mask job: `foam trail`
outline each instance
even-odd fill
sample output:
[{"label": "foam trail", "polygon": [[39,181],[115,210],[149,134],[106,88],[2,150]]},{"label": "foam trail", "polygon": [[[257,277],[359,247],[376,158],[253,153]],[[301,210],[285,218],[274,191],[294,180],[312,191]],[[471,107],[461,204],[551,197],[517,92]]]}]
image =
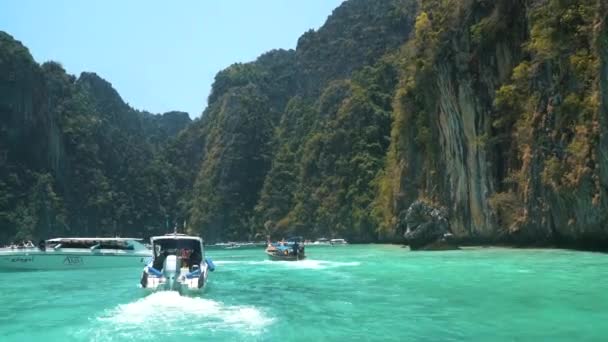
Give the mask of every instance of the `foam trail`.
[{"label": "foam trail", "polygon": [[100,341],[111,340],[111,335],[133,338],[146,339],[162,336],[169,336],[186,334],[190,331],[200,333],[201,329],[212,331],[237,331],[241,333],[254,335],[261,333],[266,326],[272,324],[274,320],[253,306],[231,306],[209,299],[180,296],[178,292],[165,291],[155,293],[131,303],[119,305],[115,308],[108,311],[96,320],[102,326],[95,329],[95,340]]},{"label": "foam trail", "polygon": [[361,262],[341,262],[307,259],[297,261],[273,261],[269,260],[257,261],[215,261],[214,263],[217,265],[236,265],[234,264],[243,265],[274,265],[284,267],[304,269],[324,269],[342,267],[347,267],[360,266]]},{"label": "foam trail", "polygon": [[306,259],[295,262],[289,261],[266,261],[272,263],[277,263],[283,266],[292,268],[311,269],[323,269],[343,267],[348,267],[359,266],[361,262],[340,262]]},{"label": "foam trail", "polygon": [[219,265],[236,264],[243,264],[248,262],[249,261],[244,261],[226,260],[215,260],[213,261],[215,265]]}]

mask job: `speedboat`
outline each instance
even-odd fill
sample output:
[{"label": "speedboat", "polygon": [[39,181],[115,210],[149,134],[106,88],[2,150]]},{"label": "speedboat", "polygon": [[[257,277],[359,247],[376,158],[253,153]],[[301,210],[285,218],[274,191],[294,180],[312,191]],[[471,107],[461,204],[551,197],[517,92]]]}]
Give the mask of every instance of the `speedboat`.
[{"label": "speedboat", "polygon": [[96,238],[57,238],[41,241],[38,247],[29,244],[25,246],[0,249],[0,270],[49,270],[103,268],[112,268],[135,267],[145,265],[152,257],[151,251],[146,249],[136,238]]},{"label": "speedboat", "polygon": [[339,238],[341,239],[332,239],[331,238],[330,243],[332,246],[341,245],[346,245],[348,244],[346,240]]},{"label": "speedboat", "polygon": [[188,291],[197,291],[203,289],[205,285],[210,271],[214,271],[215,267],[211,259],[205,257],[203,246],[203,241],[200,237],[190,236],[182,234],[173,233],[162,236],[156,236],[151,238],[151,242],[153,254],[153,258],[144,268],[140,281],[142,288],[153,290],[170,290],[183,292]]},{"label": "speedboat", "polygon": [[301,260],[306,258],[305,247],[301,239],[297,238],[293,238],[284,242],[272,243],[268,243],[267,247],[265,251],[268,256],[270,260],[277,260],[294,261]]},{"label": "speedboat", "polygon": [[229,242],[227,246],[226,245],[225,249],[234,249],[239,248],[243,245],[233,242]]}]

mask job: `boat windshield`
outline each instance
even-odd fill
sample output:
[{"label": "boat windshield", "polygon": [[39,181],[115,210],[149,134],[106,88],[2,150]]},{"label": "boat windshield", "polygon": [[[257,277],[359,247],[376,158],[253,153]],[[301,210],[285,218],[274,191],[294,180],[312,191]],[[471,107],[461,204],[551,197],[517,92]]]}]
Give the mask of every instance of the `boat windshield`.
[{"label": "boat windshield", "polygon": [[154,241],[154,252],[156,257],[162,254],[173,255],[180,255],[184,253],[184,251],[189,251],[190,254],[195,254],[202,255],[201,247],[199,241],[194,239],[161,239]]}]

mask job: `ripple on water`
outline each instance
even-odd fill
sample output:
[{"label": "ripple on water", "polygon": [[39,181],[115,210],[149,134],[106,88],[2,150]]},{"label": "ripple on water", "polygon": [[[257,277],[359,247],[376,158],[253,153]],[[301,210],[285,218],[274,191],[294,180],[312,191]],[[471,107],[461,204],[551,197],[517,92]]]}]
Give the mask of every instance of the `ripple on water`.
[{"label": "ripple on water", "polygon": [[273,261],[269,260],[257,261],[234,261],[236,260],[219,261],[213,262],[217,265],[260,265],[277,266],[290,268],[309,269],[323,269],[343,267],[354,267],[362,265],[360,262],[341,262],[321,260],[305,259],[306,260],[294,261]]},{"label": "ripple on water", "polygon": [[95,318],[95,327],[84,333],[90,338],[96,341],[111,341],[115,339],[135,338],[141,340],[183,335],[195,335],[200,334],[201,329],[214,332],[228,332],[232,334],[236,332],[247,335],[256,335],[262,333],[266,327],[273,323],[274,319],[265,315],[262,311],[252,306],[229,306],[217,301],[202,298],[182,296],[177,292],[166,291],[164,292],[157,292],[128,304],[122,304],[105,312],[99,317]]}]

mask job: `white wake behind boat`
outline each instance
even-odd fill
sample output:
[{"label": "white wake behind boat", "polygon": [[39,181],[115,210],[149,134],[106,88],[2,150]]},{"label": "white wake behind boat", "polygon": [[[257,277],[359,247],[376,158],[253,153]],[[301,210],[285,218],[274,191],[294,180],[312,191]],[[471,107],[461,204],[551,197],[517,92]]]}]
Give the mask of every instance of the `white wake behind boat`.
[{"label": "white wake behind boat", "polygon": [[205,257],[202,238],[174,233],[161,236],[152,237],[151,240],[153,254],[153,259],[144,268],[141,278],[140,283],[143,288],[151,290],[173,290],[182,292],[193,291],[198,291],[204,288],[210,271],[214,271],[215,267],[213,263],[210,259]]},{"label": "white wake behind boat", "polygon": [[152,252],[148,249],[135,238],[55,238],[46,241],[38,247],[20,248],[8,248],[0,249],[0,270],[53,270],[76,269],[121,268],[142,266],[148,263],[152,258]]}]

